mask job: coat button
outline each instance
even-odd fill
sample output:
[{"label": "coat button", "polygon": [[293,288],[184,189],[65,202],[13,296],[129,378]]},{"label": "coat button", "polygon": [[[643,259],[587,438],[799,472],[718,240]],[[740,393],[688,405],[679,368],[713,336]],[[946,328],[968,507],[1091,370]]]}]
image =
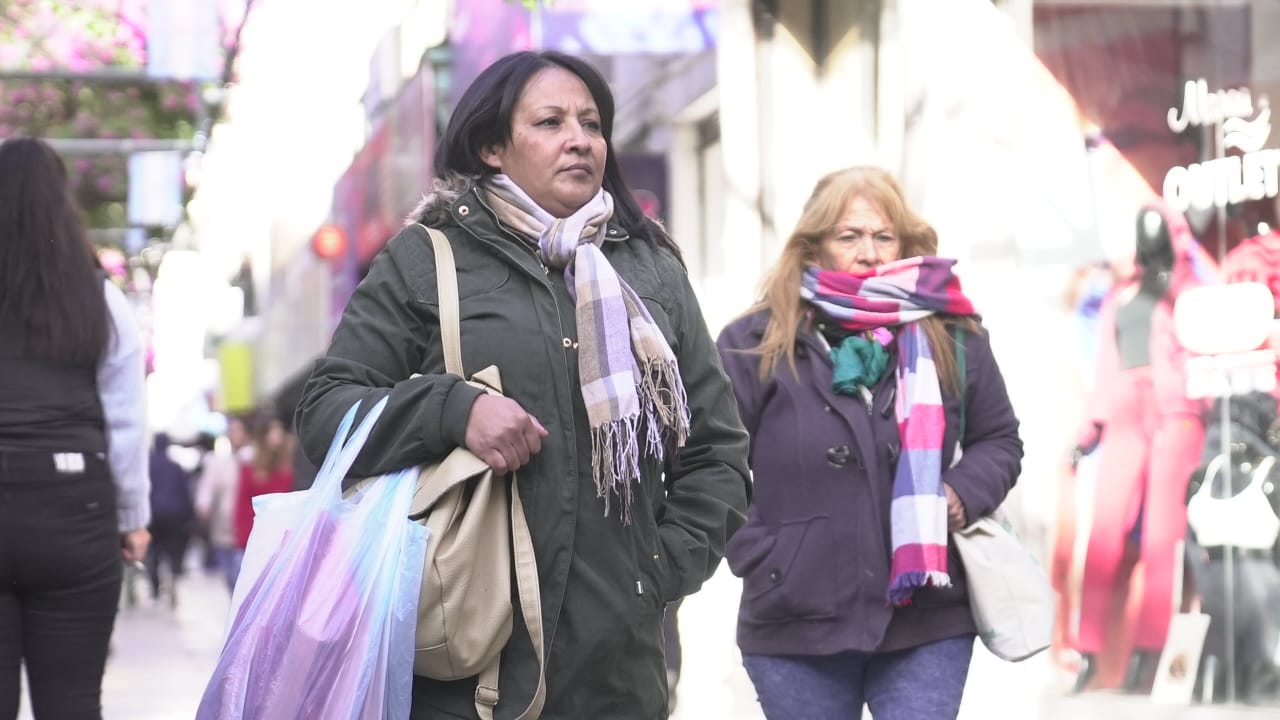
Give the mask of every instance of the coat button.
[{"label": "coat button", "polygon": [[780,582],[781,578],[781,574],[779,570],[775,569],[770,571],[769,575],[769,579],[774,583]]},{"label": "coat button", "polygon": [[834,412],[833,411],[832,407],[828,404],[829,405],[824,405],[824,411],[828,413]]},{"label": "coat button", "polygon": [[850,448],[846,445],[842,445],[829,448],[826,452],[826,460],[829,465],[836,468],[845,466],[848,462],[850,454]]},{"label": "coat button", "polygon": [[465,216],[469,215],[470,209],[469,211],[469,206],[463,205],[458,208],[458,214],[465,217]]},{"label": "coat button", "polygon": [[572,348],[574,343],[571,339],[566,337],[562,339],[562,343],[564,348],[569,349],[567,348]]}]

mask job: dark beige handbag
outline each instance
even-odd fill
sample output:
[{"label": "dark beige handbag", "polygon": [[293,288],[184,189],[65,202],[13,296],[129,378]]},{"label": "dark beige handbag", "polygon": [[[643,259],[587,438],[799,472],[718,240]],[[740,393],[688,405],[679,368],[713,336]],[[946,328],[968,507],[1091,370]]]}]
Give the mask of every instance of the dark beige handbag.
[{"label": "dark beige handbag", "polygon": [[[521,612],[539,664],[539,681],[533,699],[517,720],[537,720],[545,702],[545,653],[537,565],[515,475],[501,477],[465,447],[457,447],[440,462],[422,466],[409,516],[429,529],[418,611],[414,674],[445,681],[479,676],[474,703],[481,720],[491,720],[499,699],[498,682],[501,653],[511,637],[513,622],[511,578],[514,567]],[[427,232],[435,253],[441,334],[447,373],[463,376],[456,270],[449,240],[441,231],[420,226]],[[502,394],[498,367],[490,366],[476,373],[469,382],[491,394]]]}]

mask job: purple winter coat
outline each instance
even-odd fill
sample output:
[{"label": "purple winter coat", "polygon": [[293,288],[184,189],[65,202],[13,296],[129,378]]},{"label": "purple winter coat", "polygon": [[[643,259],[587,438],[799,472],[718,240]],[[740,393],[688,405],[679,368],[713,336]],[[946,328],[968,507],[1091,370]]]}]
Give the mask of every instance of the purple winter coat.
[{"label": "purple winter coat", "polygon": [[[758,379],[759,356],[741,352],[758,346],[769,316],[762,312],[739,318],[724,329],[717,343],[751,441],[750,464],[754,479],[754,496],[746,524],[728,544],[726,558],[732,571],[744,580],[738,623],[738,643],[744,654],[826,655],[846,651],[889,652],[975,632],[968,602],[966,576],[953,544],[948,551],[948,568],[954,587],[917,589],[910,606],[893,608],[886,601],[891,556],[890,519],[891,488],[900,441],[894,407],[895,373],[888,371],[874,390],[870,410],[861,398],[837,394],[832,388],[833,367],[815,330],[797,337],[798,380],[784,360],[768,381]],[[964,454],[956,467],[944,470],[943,478],[961,498],[970,521],[994,510],[1004,499],[1020,472],[1022,445],[1005,385],[984,332],[965,332],[967,376]],[[960,415],[960,399],[944,394],[946,424],[943,468],[951,465]]]}]

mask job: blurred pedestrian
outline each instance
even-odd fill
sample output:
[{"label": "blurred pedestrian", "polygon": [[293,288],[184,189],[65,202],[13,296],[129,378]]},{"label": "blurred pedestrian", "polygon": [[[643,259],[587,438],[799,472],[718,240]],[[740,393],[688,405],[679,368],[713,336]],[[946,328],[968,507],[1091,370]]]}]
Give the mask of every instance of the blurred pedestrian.
[{"label": "blurred pedestrian", "polygon": [[208,521],[198,510],[197,506],[200,482],[206,472],[206,461],[213,457],[219,435],[203,430],[198,433],[192,448],[199,452],[199,460],[192,473],[193,482],[192,489],[193,506],[196,512],[193,528],[193,539],[199,549],[200,565],[205,572],[212,572],[219,568],[218,548],[214,544],[211,538],[211,531]]},{"label": "blurred pedestrian", "polygon": [[32,138],[12,138],[0,143],[0,718],[14,718],[19,710],[19,670],[24,665],[35,718],[99,718],[102,675],[122,584],[122,559],[133,564],[146,556],[150,521],[142,341],[127,298],[99,270],[61,159],[47,143]]},{"label": "blurred pedestrian", "polygon": [[[352,472],[364,477],[439,459],[463,445],[501,474],[520,469],[519,487],[538,565],[546,641],[546,702],[542,718],[658,718],[667,713],[662,620],[667,604],[697,590],[717,568],[727,538],[742,524],[747,501],[746,437],[676,245],[659,226],[645,218],[622,177],[612,141],[614,96],[598,71],[580,59],[549,51],[510,54],[484,70],[462,96],[436,153],[438,182],[411,219],[444,232],[456,258],[461,311],[461,350],[469,374],[493,364],[500,370],[505,397],[490,396],[444,371],[432,246],[422,228],[408,226],[378,256],[344,312],[327,355],[318,361],[299,406],[298,427],[311,460],[321,462],[344,413],[359,400],[365,410],[388,395],[390,400]],[[525,635],[516,631],[502,654],[499,717],[512,717],[528,705],[538,683],[538,662]],[[415,677],[412,718],[475,718],[476,679],[446,682]]]},{"label": "blurred pedestrian", "polygon": [[937,233],[906,206],[899,184],[881,169],[854,166],[820,179],[764,288],[762,300],[724,330],[718,342],[750,439],[755,495],[746,526],[730,541],[727,556],[731,569],[744,580],[737,630],[743,660],[767,718],[794,720],[860,717],[865,703],[875,718],[956,718],[961,701],[976,632],[968,601],[966,574],[948,534],[997,509],[1018,477],[1022,453],[1017,422],[987,336],[948,259],[937,257]]},{"label": "blurred pedestrian", "polygon": [[261,495],[293,491],[293,439],[279,419],[271,418],[254,433],[252,457],[245,463],[241,463],[234,517],[236,551],[230,561],[228,577],[233,589],[253,525],[253,498]]},{"label": "blurred pedestrian", "polygon": [[195,511],[190,474],[169,455],[171,442],[168,433],[155,433],[149,462],[151,485],[150,495],[152,512],[150,528],[152,540],[146,561],[152,600],[160,600],[163,566],[167,566],[169,604],[175,608],[177,604],[177,583],[184,573],[185,556],[192,536]]},{"label": "blurred pedestrian", "polygon": [[236,523],[236,510],[239,497],[239,487],[242,468],[248,465],[253,455],[252,447],[244,419],[236,416],[228,417],[225,438],[215,442],[212,450],[206,452],[196,490],[195,506],[198,517],[208,528],[209,541],[215,556],[215,565],[224,575],[229,589],[233,589],[237,573],[239,547],[237,542]]}]

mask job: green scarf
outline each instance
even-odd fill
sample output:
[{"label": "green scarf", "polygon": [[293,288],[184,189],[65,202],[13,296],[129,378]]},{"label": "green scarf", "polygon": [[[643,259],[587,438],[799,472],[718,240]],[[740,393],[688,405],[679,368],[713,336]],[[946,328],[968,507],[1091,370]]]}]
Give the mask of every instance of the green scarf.
[{"label": "green scarf", "polygon": [[847,395],[856,395],[858,386],[871,388],[879,381],[887,367],[889,355],[884,345],[876,339],[864,337],[860,334],[847,336],[837,347],[831,349],[830,354],[834,365],[833,386],[836,392]]}]

